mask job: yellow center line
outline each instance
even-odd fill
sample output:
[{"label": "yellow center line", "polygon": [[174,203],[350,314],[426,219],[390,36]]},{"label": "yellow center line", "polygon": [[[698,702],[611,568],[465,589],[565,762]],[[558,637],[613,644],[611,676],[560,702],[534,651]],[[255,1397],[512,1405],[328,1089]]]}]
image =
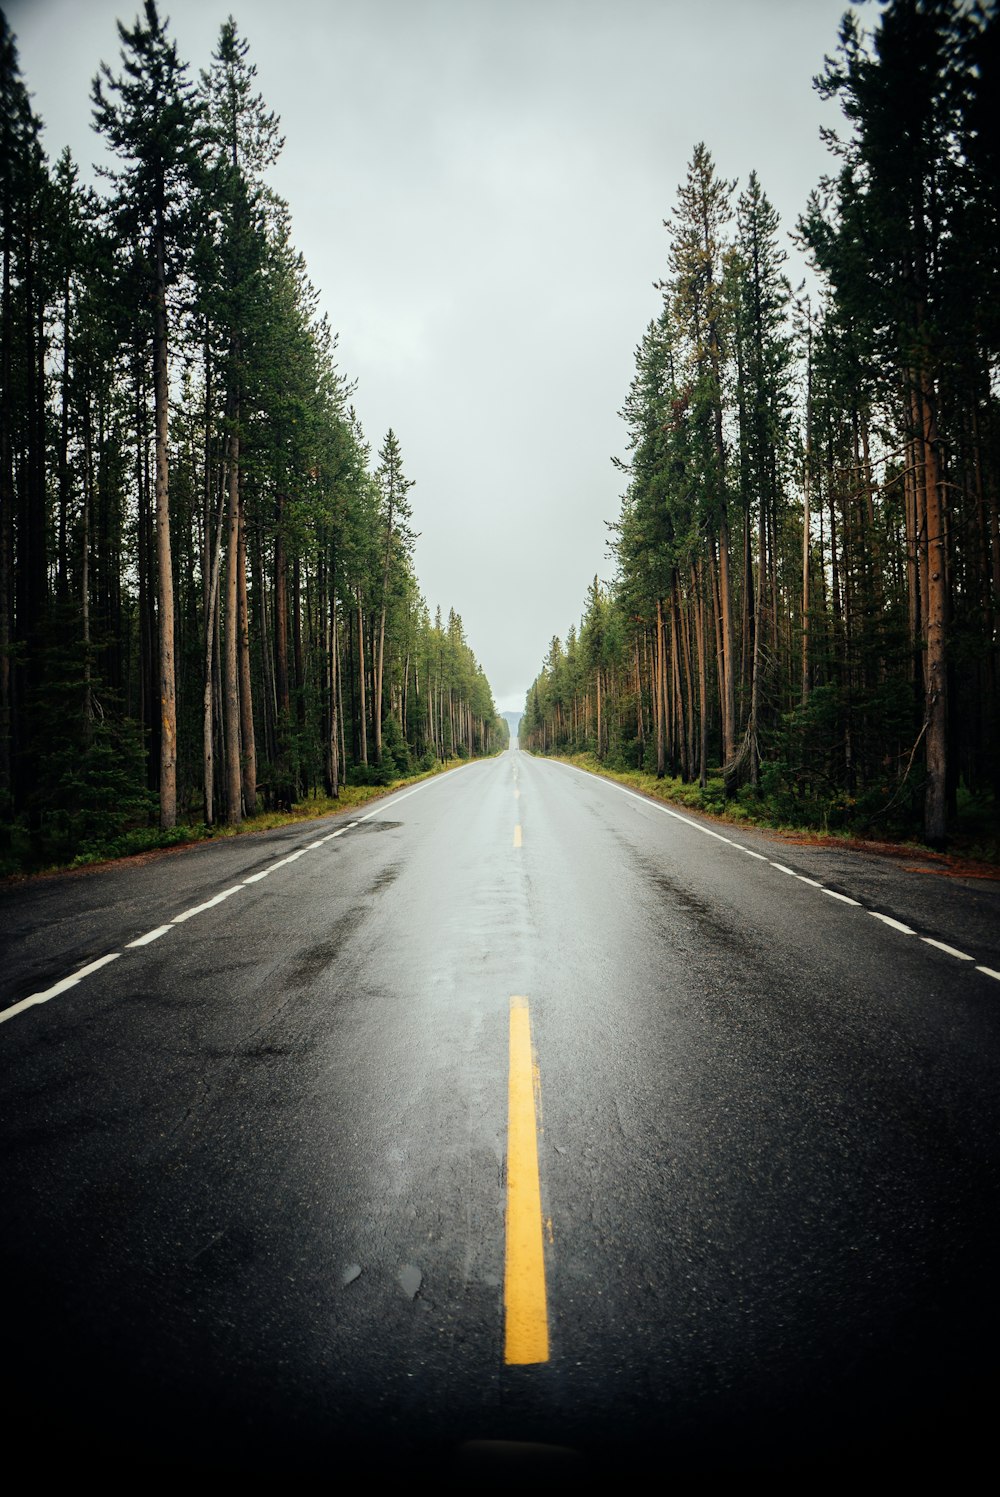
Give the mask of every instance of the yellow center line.
[{"label": "yellow center line", "polygon": [[549,1360],[549,1343],[535,1099],[536,1074],[533,1068],[528,1004],[526,998],[514,996],[510,1002],[510,1043],[508,1114],[506,1242],[504,1295],[505,1309],[505,1363],[509,1365],[537,1364]]},{"label": "yellow center line", "polygon": [[514,848],[520,848],[522,845],[522,828],[519,822],[514,828],[513,845]]}]

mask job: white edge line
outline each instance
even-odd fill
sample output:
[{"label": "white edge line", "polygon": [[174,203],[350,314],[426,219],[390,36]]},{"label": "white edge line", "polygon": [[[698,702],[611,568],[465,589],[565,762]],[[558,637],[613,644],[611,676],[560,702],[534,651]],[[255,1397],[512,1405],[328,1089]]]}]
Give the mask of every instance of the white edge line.
[{"label": "white edge line", "polygon": [[[440,777],[435,776],[402,795],[397,795],[364,816],[333,833],[298,850],[238,884],[220,892],[212,898],[179,914],[167,925],[158,928],[127,944],[126,949],[141,947],[165,934],[174,927],[215,906],[248,885],[259,881],[280,867],[295,860],[307,851],[381,813],[392,805],[426,788]],[[31,995],[0,1012],[0,1024],[31,1007],[46,1002],[73,987],[84,978],[119,957],[121,953],[114,951],[63,979],[48,990]]]},{"label": "white edge line", "polygon": [[[649,797],[643,796],[603,776],[590,774],[574,765],[562,764],[564,768],[572,769],[590,779],[594,779],[678,820],[694,829],[732,845],[750,856],[769,863],[774,867],[820,889],[826,895],[853,907],[864,908],[862,902],[828,888],[738,843],[715,832]],[[920,937],[924,942],[959,960],[974,961],[973,957],[946,944],[929,937]],[[903,934],[917,934],[912,929],[870,908],[867,912]],[[976,966],[977,970],[1000,982],[1000,974],[984,966]]]},{"label": "white edge line", "polygon": [[179,924],[219,904],[245,886],[242,883],[222,891],[209,900],[180,914],[174,918],[171,924]]},{"label": "white edge line", "polygon": [[156,928],[148,932],[127,944],[126,949],[131,949],[145,946],[166,934],[174,928],[170,923]]},{"label": "white edge line", "polygon": [[920,938],[926,943],[957,959],[964,961],[974,961],[973,957],[947,944],[932,938],[924,936]]},{"label": "white edge line", "polygon": [[916,933],[914,929],[888,915],[873,910],[869,910],[869,914],[898,932],[907,935],[915,935]]},{"label": "white edge line", "polygon": [[87,976],[95,972],[120,956],[119,951],[108,954],[58,982],[51,988],[23,999],[0,1013],[0,1023],[7,1021],[28,1008],[48,1001],[74,986]]}]

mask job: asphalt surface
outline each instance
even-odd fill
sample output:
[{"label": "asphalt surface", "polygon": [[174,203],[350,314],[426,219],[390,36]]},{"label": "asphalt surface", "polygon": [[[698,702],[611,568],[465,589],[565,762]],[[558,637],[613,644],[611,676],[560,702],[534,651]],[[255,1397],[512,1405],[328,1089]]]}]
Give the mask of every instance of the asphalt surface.
[{"label": "asphalt surface", "polygon": [[[656,1472],[771,1473],[812,1480],[969,1474],[992,1448],[997,1390],[997,1230],[1000,1206],[1000,884],[944,878],[893,859],[807,847],[678,814],[580,772],[513,752],[426,782],[356,814],[0,891],[0,1256],[5,1292],[2,1404],[8,1450],[29,1454],[39,1473],[64,1468],[132,1478],[156,1472],[332,1473],[344,1459],[472,1484]],[[527,998],[540,1088],[539,1153],[550,1354],[542,1365],[504,1365],[508,1021],[512,996]],[[107,956],[113,958],[66,988],[62,981]]]}]

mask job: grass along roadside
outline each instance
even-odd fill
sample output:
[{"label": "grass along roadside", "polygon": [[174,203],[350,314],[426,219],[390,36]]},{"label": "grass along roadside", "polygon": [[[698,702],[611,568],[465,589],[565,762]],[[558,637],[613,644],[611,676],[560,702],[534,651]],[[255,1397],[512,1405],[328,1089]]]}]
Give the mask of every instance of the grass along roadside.
[{"label": "grass along roadside", "polygon": [[100,845],[82,851],[69,860],[33,866],[27,836],[19,846],[18,829],[14,828],[7,847],[0,849],[0,881],[16,880],[96,867],[124,859],[132,859],[208,842],[258,833],[342,814],[421,782],[458,768],[475,760],[455,758],[438,764],[431,769],[400,777],[387,785],[342,785],[337,799],[323,794],[309,796],[294,804],[290,810],[265,811],[246,818],[239,825],[218,824],[210,826],[198,821],[183,822],[166,831],[156,827],[135,827]]}]

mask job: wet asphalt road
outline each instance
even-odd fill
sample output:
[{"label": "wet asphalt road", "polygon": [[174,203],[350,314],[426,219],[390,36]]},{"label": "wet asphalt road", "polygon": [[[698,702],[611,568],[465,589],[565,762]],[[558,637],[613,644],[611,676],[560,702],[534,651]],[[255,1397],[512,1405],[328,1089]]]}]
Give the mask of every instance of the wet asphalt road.
[{"label": "wet asphalt road", "polygon": [[[945,879],[867,854],[807,848],[677,815],[570,768],[509,752],[337,818],[98,872],[11,887],[0,893],[5,1007],[116,951],[120,955],[67,990],[0,1023],[0,1253],[5,1287],[3,1404],[9,1436],[46,1465],[134,1473],[167,1468],[329,1472],[347,1457],[480,1483],[503,1471],[581,1474],[687,1470],[954,1476],[990,1448],[996,1397],[1000,982],[979,967],[1000,971],[1000,884]],[[528,999],[542,1097],[539,1145],[551,1348],[547,1364],[506,1368],[503,1358],[508,1012],[513,994]],[[174,926],[175,917],[234,887],[237,892]],[[127,944],[168,923],[168,932],[144,947]],[[523,1453],[524,1441],[578,1453]]]}]

